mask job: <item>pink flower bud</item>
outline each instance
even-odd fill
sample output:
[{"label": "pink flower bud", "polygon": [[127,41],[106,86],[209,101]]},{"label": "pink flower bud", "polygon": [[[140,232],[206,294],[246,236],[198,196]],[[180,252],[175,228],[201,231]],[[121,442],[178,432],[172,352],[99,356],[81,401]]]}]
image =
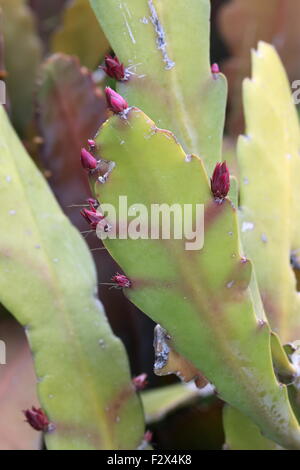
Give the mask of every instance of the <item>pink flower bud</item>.
[{"label": "pink flower bud", "polygon": [[144,437],[144,441],[148,443],[150,443],[151,442],[153,437],[153,433],[152,432],[148,430],[148,431],[145,432]]},{"label": "pink flower bud", "polygon": [[102,221],[104,218],[104,216],[97,211],[94,206],[90,205],[90,210],[86,209],[81,210],[80,212],[81,214],[85,219],[89,225],[90,225],[91,229],[96,230],[97,228],[98,223]]},{"label": "pink flower bud", "polygon": [[106,56],[105,59],[105,65],[103,68],[107,75],[116,80],[121,81],[125,79],[126,78],[125,73],[124,65],[122,64],[116,56],[114,58],[110,56]]},{"label": "pink flower bud", "polygon": [[212,64],[211,69],[212,74],[214,75],[218,75],[220,72],[220,71],[219,67],[217,63],[213,63],[215,64]]},{"label": "pink flower bud", "polygon": [[216,200],[223,200],[227,195],[230,189],[230,174],[226,162],[221,163],[217,163],[211,179],[211,190]]},{"label": "pink flower bud", "polygon": [[112,281],[116,283],[118,287],[124,288],[128,288],[131,287],[131,281],[124,275],[117,273],[116,274],[116,275],[112,277]]},{"label": "pink flower bud", "polygon": [[109,87],[106,87],[105,92],[108,106],[113,112],[117,114],[122,112],[126,110],[128,108],[128,104],[123,97]]},{"label": "pink flower bud", "polygon": [[147,375],[148,374],[144,373],[132,379],[133,384],[135,387],[137,391],[143,390],[148,384],[147,379]]},{"label": "pink flower bud", "polygon": [[84,148],[82,148],[81,153],[81,162],[84,169],[91,170],[95,169],[97,166],[97,161],[90,152],[89,152]]},{"label": "pink flower bud", "polygon": [[31,410],[29,409],[23,411],[24,414],[26,418],[26,422],[28,422],[31,426],[33,428],[38,431],[41,431],[46,432],[52,429],[53,429],[53,424],[50,423],[46,415],[42,409],[40,408],[38,409],[33,406]]}]

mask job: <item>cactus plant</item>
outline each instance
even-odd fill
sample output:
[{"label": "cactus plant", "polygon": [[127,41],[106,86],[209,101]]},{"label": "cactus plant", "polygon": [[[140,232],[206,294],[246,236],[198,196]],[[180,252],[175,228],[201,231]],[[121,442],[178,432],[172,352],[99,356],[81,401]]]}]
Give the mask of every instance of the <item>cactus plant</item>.
[{"label": "cactus plant", "polygon": [[280,334],[282,342],[289,342],[300,338],[300,301],[296,286],[296,280],[292,266],[298,267],[299,243],[298,215],[300,194],[297,187],[297,176],[300,170],[299,154],[300,140],[300,131],[297,113],[292,101],[288,81],[279,59],[274,49],[265,43],[260,43],[257,51],[252,53],[253,73],[252,78],[244,81],[244,101],[246,121],[246,135],[239,138],[238,157],[240,173],[240,214],[243,243],[248,255],[254,262],[259,286],[265,309],[273,329]]},{"label": "cactus plant", "polygon": [[104,314],[102,306],[96,297],[96,277],[90,254],[83,240],[62,213],[42,177],[29,158],[10,125],[2,107],[0,113],[0,135],[1,157],[0,177],[2,182],[0,190],[1,210],[0,274],[1,302],[26,329],[34,358],[41,404],[53,426],[52,431],[46,434],[47,449],[100,449],[137,448],[143,440],[143,416],[140,403],[130,379],[126,355],[120,342],[113,336]]},{"label": "cactus plant", "polygon": [[[144,433],[144,417],[151,423],[182,404],[196,400],[207,388],[214,393],[211,400],[225,404],[223,416],[227,447],[231,449],[300,449],[299,364],[299,310],[294,269],[299,269],[296,174],[298,170],[299,126],[284,71],[273,47],[262,42],[253,54],[253,76],[243,84],[247,134],[239,139],[237,153],[228,166],[222,154],[227,85],[217,63],[210,65],[209,28],[210,0],[126,0],[89,0],[115,55],[105,57],[99,76],[108,75],[108,86],[105,91],[109,117],[95,135],[91,135],[102,121],[104,94],[94,86],[93,77],[72,58],[56,54],[44,64],[38,92],[39,124],[46,138],[44,147],[57,181],[74,182],[72,171],[63,181],[58,170],[61,159],[54,160],[57,148],[67,148],[68,157],[78,151],[77,172],[81,160],[82,172],[80,195],[85,185],[82,178],[87,175],[93,195],[80,213],[100,239],[120,268],[104,285],[123,290],[128,299],[154,321],[155,372],[158,376],[175,374],[186,383],[193,380],[200,391],[181,384],[143,393],[144,413],[138,392],[146,385],[146,375],[142,374],[131,381],[125,349],[112,333],[97,295],[95,270],[85,243],[63,215],[38,171],[30,160],[11,127],[4,110],[0,109],[0,194],[2,230],[0,240],[0,301],[25,328],[34,359],[41,407],[32,403],[24,412],[26,420],[36,430],[45,432],[47,449],[149,449],[150,432]],[[76,1],[67,9],[65,30],[58,32],[52,42],[59,50],[80,7],[86,21],[91,13],[87,2]],[[94,67],[97,63],[98,48],[87,51],[83,41],[75,42],[73,37],[70,46],[81,58],[82,63]],[[61,183],[58,194],[64,205],[73,199]],[[85,38],[93,44],[93,29]],[[59,130],[62,116],[69,122]],[[87,141],[86,148],[79,149],[82,139]]]},{"label": "cactus plant", "polygon": [[[103,0],[91,0],[95,11],[118,56],[125,65],[139,63],[138,73],[119,83],[118,88],[124,96],[125,100],[109,92],[108,102],[115,116],[111,117],[100,130],[96,140],[100,152],[98,168],[90,172],[91,187],[101,206],[111,204],[117,211],[117,216],[111,227],[113,233],[129,225],[138,214],[139,224],[150,224],[151,205],[167,204],[172,208],[175,203],[183,209],[184,204],[203,204],[205,209],[205,244],[201,251],[191,254],[185,251],[183,240],[153,240],[138,232],[133,240],[122,237],[104,237],[105,245],[130,278],[130,286],[125,295],[156,322],[162,324],[170,337],[172,346],[215,384],[221,397],[254,421],[266,437],[286,448],[299,448],[299,425],[289,402],[286,386],[278,382],[285,373],[291,378],[296,372],[283,351],[276,333],[282,333],[270,314],[271,328],[259,296],[264,298],[260,279],[265,275],[258,265],[255,273],[251,261],[243,256],[245,252],[253,257],[255,267],[258,256],[244,237],[242,249],[237,210],[225,197],[229,188],[222,194],[216,194],[212,180],[212,195],[207,179],[221,151],[220,142],[215,134],[213,158],[209,142],[212,135],[198,122],[198,133],[207,144],[193,146],[179,126],[183,119],[186,126],[193,121],[195,108],[185,101],[184,113],[178,109],[178,83],[183,84],[190,64],[186,64],[185,57],[178,57],[180,67],[176,68],[176,61],[167,62],[171,50],[177,58],[178,35],[172,35],[183,4],[179,1],[173,9],[165,2],[146,1],[137,3],[133,0],[125,11],[113,0],[109,2],[110,8],[105,12]],[[292,140],[298,145],[298,123],[290,107],[290,98],[281,74],[266,96],[275,98],[282,89],[282,99],[278,96],[278,107],[286,106],[287,111],[281,119],[276,115],[278,127],[282,132],[282,120],[287,119],[292,126],[290,138],[285,135],[283,144],[293,145]],[[222,99],[208,93],[213,103],[201,102],[202,112],[209,120],[210,112],[218,105],[222,110]],[[118,212],[121,195],[126,195],[132,217],[127,220],[124,213]],[[149,25],[146,35],[152,55],[147,57],[143,48],[142,25]],[[260,60],[262,71],[271,73],[279,68],[274,58],[272,63]],[[199,2],[197,11],[205,22],[208,2]],[[248,99],[245,106],[250,118],[251,106],[260,109],[254,99]],[[191,85],[183,89],[181,95],[197,93],[200,85],[196,88]],[[220,130],[222,123],[217,112],[213,114],[215,129]],[[166,102],[156,103],[162,89],[164,98],[171,96]],[[259,198],[253,192],[248,196],[253,205]],[[157,35],[159,30],[164,47],[158,48]],[[163,66],[157,62],[159,52],[165,60]],[[263,137],[267,150],[271,134]],[[128,108],[128,103],[135,106],[141,105],[148,115],[136,107]],[[283,296],[288,286],[287,282],[278,295]],[[290,155],[292,150],[283,148],[283,155]],[[149,211],[143,212],[137,204],[143,204]],[[260,264],[266,266],[265,258],[260,255]],[[216,78],[214,69],[210,79],[212,83]],[[175,87],[163,85],[177,81]],[[246,232],[242,217],[241,232]],[[296,235],[295,229],[290,226],[292,237]],[[161,130],[162,125],[175,133]],[[197,4],[191,2],[191,13]],[[123,30],[126,40],[119,38]],[[176,111],[181,113],[180,119],[176,119]],[[195,150],[202,159],[191,154]],[[111,213],[106,219],[109,227]],[[265,282],[271,282],[269,277],[265,276]],[[256,204],[262,212],[264,206]],[[274,367],[279,376],[275,378]],[[266,75],[260,78],[266,81]]]},{"label": "cactus plant", "polygon": [[131,105],[138,106],[152,118],[160,128],[171,130],[179,140],[187,153],[196,153],[202,157],[210,172],[221,158],[221,148],[226,102],[226,81],[221,73],[216,79],[212,76],[209,55],[209,28],[210,2],[206,0],[189,0],[188,4],[183,0],[158,2],[154,0],[131,0],[123,4],[117,0],[91,0],[91,4],[112,47],[129,72],[131,80],[118,83],[118,90]]}]

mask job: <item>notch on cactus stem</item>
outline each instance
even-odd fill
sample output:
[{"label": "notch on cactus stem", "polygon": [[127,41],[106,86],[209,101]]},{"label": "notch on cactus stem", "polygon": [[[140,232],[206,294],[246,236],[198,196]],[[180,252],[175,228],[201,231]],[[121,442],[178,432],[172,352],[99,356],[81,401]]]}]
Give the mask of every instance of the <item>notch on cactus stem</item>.
[{"label": "notch on cactus stem", "polygon": [[217,202],[222,202],[227,195],[230,189],[230,173],[225,160],[223,163],[217,163],[211,179],[211,190]]},{"label": "notch on cactus stem", "polygon": [[215,64],[212,64],[211,69],[212,75],[213,73],[213,78],[216,79],[217,79],[220,73],[219,65],[217,63],[213,63]]},{"label": "notch on cactus stem", "polygon": [[83,168],[87,170],[94,170],[97,166],[97,161],[91,153],[84,148],[82,148],[81,151],[81,163]]},{"label": "notch on cactus stem", "polygon": [[147,378],[147,374],[145,373],[143,373],[138,376],[134,377],[132,381],[134,386],[137,391],[140,391],[144,389],[148,384]]},{"label": "notch on cactus stem", "polygon": [[109,55],[105,57],[105,64],[102,68],[108,76],[119,81],[123,81],[128,79],[124,66],[119,60],[117,56],[113,57]]},{"label": "notch on cactus stem", "polygon": [[127,288],[131,287],[131,282],[126,276],[119,273],[117,273],[112,277],[112,281],[116,284],[117,287],[123,288]]},{"label": "notch on cactus stem", "polygon": [[99,204],[97,200],[93,198],[89,198],[88,197],[87,202],[89,206],[92,210],[95,209],[97,209],[99,206]]},{"label": "notch on cactus stem", "polygon": [[120,95],[109,87],[106,87],[105,92],[108,106],[114,113],[118,114],[124,112],[129,106],[125,99]]},{"label": "notch on cactus stem", "polygon": [[42,409],[41,408],[37,409],[33,405],[31,409],[23,410],[23,412],[26,418],[26,422],[29,423],[32,428],[38,431],[48,432],[54,430],[55,427],[54,427],[53,423],[49,422],[49,421],[46,415]]},{"label": "notch on cactus stem", "polygon": [[94,151],[96,148],[96,142],[92,139],[88,139],[88,143],[89,149],[90,151]]}]

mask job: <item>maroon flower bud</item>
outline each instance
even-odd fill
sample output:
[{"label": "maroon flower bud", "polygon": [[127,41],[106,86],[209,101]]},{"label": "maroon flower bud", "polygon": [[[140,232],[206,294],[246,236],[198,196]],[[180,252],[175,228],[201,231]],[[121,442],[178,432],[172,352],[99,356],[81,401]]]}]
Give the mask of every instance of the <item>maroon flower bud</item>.
[{"label": "maroon flower bud", "polygon": [[97,166],[97,161],[90,152],[89,152],[84,148],[82,148],[81,153],[81,162],[84,169],[91,170],[95,169]]},{"label": "maroon flower bud", "polygon": [[33,406],[31,410],[29,409],[23,411],[24,414],[26,418],[26,422],[28,422],[31,426],[33,428],[38,431],[41,431],[46,432],[51,430],[51,427],[53,430],[53,424],[49,422],[48,418],[44,412],[41,408],[38,409]]},{"label": "maroon flower bud", "polygon": [[128,104],[123,97],[109,87],[106,87],[105,91],[106,95],[107,103],[110,109],[115,113],[120,113],[124,111],[128,108]]},{"label": "maroon flower bud", "polygon": [[116,286],[123,288],[127,288],[131,287],[131,281],[124,275],[117,273],[116,274],[116,275],[112,277],[112,281],[118,285]]},{"label": "maroon flower bud", "polygon": [[98,223],[102,221],[104,218],[104,216],[97,211],[94,206],[90,206],[91,208],[90,210],[86,209],[81,210],[80,212],[81,214],[85,219],[93,230],[96,230],[97,228]]},{"label": "maroon flower bud", "polygon": [[148,384],[147,379],[147,375],[148,374],[144,373],[132,379],[133,384],[135,387],[137,391],[143,390]]},{"label": "maroon flower bud", "polygon": [[119,81],[126,79],[126,76],[124,66],[119,60],[116,56],[114,58],[110,56],[106,56],[105,59],[105,66],[103,66],[103,69],[106,73],[110,77]]},{"label": "maroon flower bud", "polygon": [[216,200],[223,200],[227,195],[229,191],[230,187],[230,174],[226,162],[221,163],[217,163],[211,179],[211,190]]}]

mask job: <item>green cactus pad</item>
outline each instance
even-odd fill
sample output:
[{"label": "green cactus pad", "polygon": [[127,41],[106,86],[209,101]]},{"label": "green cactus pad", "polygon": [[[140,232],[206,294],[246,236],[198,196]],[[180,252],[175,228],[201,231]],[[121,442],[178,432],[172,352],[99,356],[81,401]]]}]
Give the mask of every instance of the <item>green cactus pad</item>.
[{"label": "green cactus pad", "polygon": [[125,350],[119,340],[113,336],[102,307],[97,297],[96,276],[90,253],[85,243],[61,211],[47,185],[24,150],[9,123],[5,112],[2,106],[0,112],[0,202],[1,212],[0,263],[0,301],[26,328],[34,359],[41,405],[57,429],[45,436],[48,449],[135,449],[143,439],[143,415],[140,402],[131,383]]},{"label": "green cactus pad", "polygon": [[292,101],[288,79],[275,49],[266,43],[260,43],[258,49],[252,53],[253,77],[244,81],[244,102],[246,121],[246,136],[240,137],[238,147],[238,157],[240,172],[240,213],[242,238],[246,253],[254,264],[260,291],[271,326],[284,342],[292,341],[300,338],[300,298],[296,288],[296,279],[290,261],[291,255],[298,264],[300,246],[299,242],[300,194],[298,179],[300,174],[300,133],[297,113]]},{"label": "green cactus pad", "polygon": [[129,0],[125,2],[117,0],[90,0],[96,15],[114,51],[131,73],[129,80],[118,84],[118,91],[132,104],[142,109],[162,128],[169,129],[174,132],[187,153],[196,153],[202,157],[209,172],[213,170],[215,163],[221,159],[221,147],[224,123],[227,89],[226,80],[220,73],[215,80],[211,72],[209,30],[210,0],[189,0],[187,5],[187,0]]},{"label": "green cactus pad", "polygon": [[[96,138],[102,157],[98,172],[91,175],[91,185],[103,209],[109,203],[118,212],[120,196],[126,196],[132,214],[128,221],[121,211],[116,226],[107,214],[107,222],[111,224],[110,236],[115,231],[127,228],[138,214],[141,222],[150,221],[139,205],[143,204],[150,214],[154,204],[178,204],[182,209],[185,204],[203,204],[205,216],[205,239],[203,249],[196,251],[186,250],[185,240],[177,239],[109,239],[104,240],[107,248],[131,280],[133,286],[125,291],[129,299],[154,320],[167,330],[176,351],[194,364],[216,387],[221,397],[253,420],[265,435],[287,448],[300,448],[300,435],[299,426],[288,401],[286,387],[277,382],[272,365],[269,326],[263,320],[263,311],[255,311],[249,286],[252,272],[251,262],[242,258],[236,210],[227,199],[220,205],[214,199],[210,191],[209,181],[202,162],[198,157],[186,155],[172,133],[157,128],[152,120],[137,108],[130,108],[125,116],[115,115],[104,124]],[[105,178],[102,169],[109,166],[112,170]],[[108,236],[100,230],[98,236]],[[113,161],[114,165],[106,163],[107,159]]]}]

